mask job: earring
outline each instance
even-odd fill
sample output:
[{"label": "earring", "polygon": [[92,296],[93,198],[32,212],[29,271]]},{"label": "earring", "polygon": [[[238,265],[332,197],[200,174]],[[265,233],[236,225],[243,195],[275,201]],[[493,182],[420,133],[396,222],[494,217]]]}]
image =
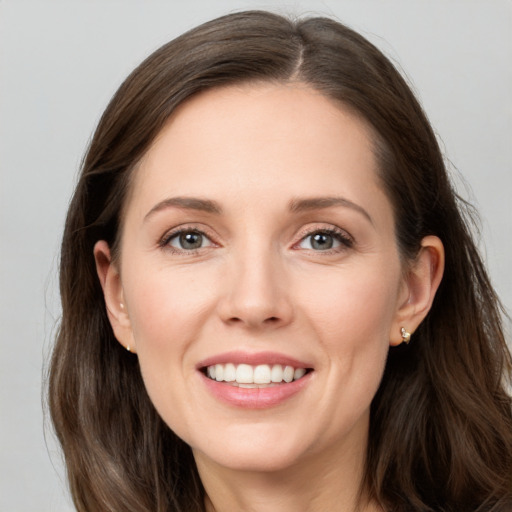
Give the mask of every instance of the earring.
[{"label": "earring", "polygon": [[411,336],[411,332],[410,334],[403,326],[401,329],[402,342],[406,344],[409,344]]}]

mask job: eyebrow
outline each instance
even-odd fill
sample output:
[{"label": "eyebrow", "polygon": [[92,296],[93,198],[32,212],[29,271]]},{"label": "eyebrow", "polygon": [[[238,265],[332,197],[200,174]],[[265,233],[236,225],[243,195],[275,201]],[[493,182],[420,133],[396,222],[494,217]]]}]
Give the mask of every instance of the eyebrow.
[{"label": "eyebrow", "polygon": [[[352,209],[360,213],[373,225],[373,220],[367,211],[357,204],[345,198],[339,197],[313,197],[315,198],[297,199],[293,199],[289,204],[289,210],[293,213],[299,213],[312,210],[325,209],[332,207],[340,206]],[[165,209],[175,207],[175,208],[202,211],[207,213],[222,214],[222,209],[219,204],[214,201],[206,199],[190,197],[172,197],[163,200],[156,204],[144,217],[144,221],[154,214]]]},{"label": "eyebrow", "polygon": [[315,198],[295,199],[291,201],[289,206],[290,210],[295,213],[321,209],[326,209],[332,207],[340,206],[352,209],[361,214],[373,225],[373,219],[366,210],[359,205],[343,197],[313,197]]},{"label": "eyebrow", "polygon": [[172,197],[163,200],[158,203],[145,215],[144,220],[145,221],[154,214],[165,209],[173,207],[181,209],[194,210],[201,211],[209,213],[220,214],[222,211],[221,207],[216,202],[209,200],[200,198],[188,197]]}]

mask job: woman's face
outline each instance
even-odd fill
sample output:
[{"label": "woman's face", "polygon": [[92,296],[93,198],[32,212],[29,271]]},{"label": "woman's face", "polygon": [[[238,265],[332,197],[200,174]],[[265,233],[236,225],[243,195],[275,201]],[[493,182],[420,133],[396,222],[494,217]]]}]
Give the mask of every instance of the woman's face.
[{"label": "woman's face", "polygon": [[148,394],[165,422],[192,447],[197,460],[236,469],[275,470],[322,457],[363,453],[366,445],[370,404],[379,386],[390,341],[400,341],[399,309],[408,298],[395,238],[392,207],[379,184],[369,130],[361,120],[305,85],[273,85],[267,84],[209,90],[183,104],[164,128],[137,169],[127,206],[122,236],[119,274],[111,278],[113,294],[124,310],[115,331],[120,342],[136,350]]}]

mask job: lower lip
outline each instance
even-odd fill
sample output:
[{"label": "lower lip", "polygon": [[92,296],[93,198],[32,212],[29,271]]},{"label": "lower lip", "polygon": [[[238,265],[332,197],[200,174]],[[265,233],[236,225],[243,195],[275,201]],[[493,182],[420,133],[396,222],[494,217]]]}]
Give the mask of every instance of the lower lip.
[{"label": "lower lip", "polygon": [[307,384],[311,378],[312,372],[295,381],[265,388],[243,388],[234,386],[227,383],[215,381],[206,376],[201,372],[200,374],[209,392],[216,398],[224,402],[237,407],[251,409],[261,409],[273,407],[280,405],[300,392]]}]

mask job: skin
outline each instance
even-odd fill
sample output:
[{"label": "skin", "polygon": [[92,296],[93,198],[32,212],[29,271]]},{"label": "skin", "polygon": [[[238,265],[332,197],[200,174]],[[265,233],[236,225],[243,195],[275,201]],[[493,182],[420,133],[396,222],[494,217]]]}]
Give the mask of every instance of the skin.
[{"label": "skin", "polygon": [[[396,245],[392,206],[378,182],[370,128],[359,118],[303,84],[255,84],[207,91],[183,104],[170,119],[138,167],[125,212],[120,259],[112,261],[108,245],[102,240],[94,246],[98,275],[103,286],[109,317],[118,341],[137,353],[150,399],[169,426],[191,446],[208,496],[207,510],[273,511],[382,510],[359,494],[367,444],[370,405],[380,383],[389,346],[401,343],[400,327],[413,332],[429,310],[443,271],[443,248],[437,237],[426,237],[416,260],[404,267]],[[307,362],[314,370],[299,393],[275,406],[259,409],[241,408],[220,401],[207,390],[196,364],[205,359],[234,349],[252,354],[270,350]],[[202,247],[194,250],[185,249],[175,234],[176,228],[204,232]],[[206,211],[167,200],[178,197],[214,201],[221,212]],[[291,209],[290,205],[308,198],[344,198],[340,203]],[[326,251],[312,245],[312,233],[323,234],[334,246]]]}]

